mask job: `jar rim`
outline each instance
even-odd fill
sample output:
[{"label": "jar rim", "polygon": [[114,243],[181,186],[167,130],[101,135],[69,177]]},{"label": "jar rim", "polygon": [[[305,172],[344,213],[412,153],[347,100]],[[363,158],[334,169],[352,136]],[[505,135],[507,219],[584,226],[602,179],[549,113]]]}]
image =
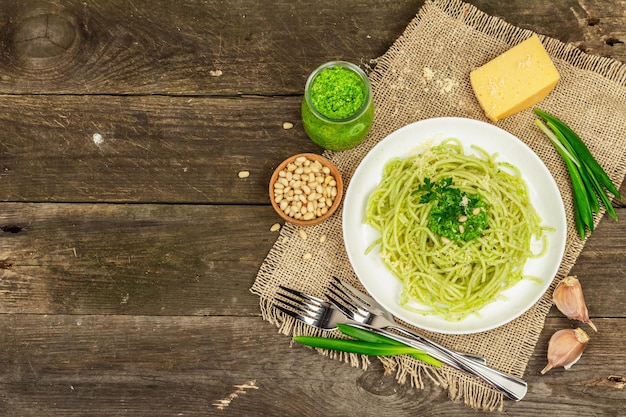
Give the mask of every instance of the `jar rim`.
[{"label": "jar rim", "polygon": [[[350,62],[338,60],[327,62],[317,67],[308,77],[305,86],[304,97],[312,113],[317,117],[328,123],[344,123],[352,121],[360,117],[368,108],[372,101],[372,89],[370,81],[366,73],[358,66]],[[345,118],[340,119],[330,118],[322,114],[315,106],[312,101],[310,93],[310,88],[314,80],[321,71],[327,68],[331,68],[336,66],[340,66],[348,69],[357,74],[362,81],[365,88],[366,98],[362,106],[353,114]]]}]

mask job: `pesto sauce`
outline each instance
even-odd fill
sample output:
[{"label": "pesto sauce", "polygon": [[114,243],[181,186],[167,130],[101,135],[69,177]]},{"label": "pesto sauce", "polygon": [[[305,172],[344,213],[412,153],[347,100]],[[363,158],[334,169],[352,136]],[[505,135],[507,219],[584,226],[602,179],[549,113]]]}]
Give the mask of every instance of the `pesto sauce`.
[{"label": "pesto sauce", "polygon": [[308,79],[301,107],[301,112],[304,130],[312,141],[324,149],[339,151],[350,149],[361,143],[367,135],[372,125],[374,116],[374,105],[371,94],[371,87],[367,77],[360,68],[350,63],[337,61],[323,65],[314,71]]},{"label": "pesto sauce", "polygon": [[345,119],[354,115],[362,108],[366,101],[367,92],[359,75],[355,73],[351,70],[341,66],[332,66],[324,69],[316,76],[311,85],[311,99],[314,106],[321,114],[330,119],[339,120]]}]

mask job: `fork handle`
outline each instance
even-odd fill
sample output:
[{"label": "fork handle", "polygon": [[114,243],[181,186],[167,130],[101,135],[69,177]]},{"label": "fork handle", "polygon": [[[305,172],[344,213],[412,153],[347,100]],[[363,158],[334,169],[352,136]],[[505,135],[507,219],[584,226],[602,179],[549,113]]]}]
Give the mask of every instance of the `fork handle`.
[{"label": "fork handle", "polygon": [[402,343],[422,349],[426,348],[427,353],[437,359],[460,370],[483,380],[510,399],[517,401],[521,400],[527,393],[527,383],[523,380],[514,376],[509,375],[467,358],[460,354],[443,347],[432,341],[401,327],[395,328],[399,331],[410,337],[406,337],[389,331],[359,323],[353,325],[388,337]]},{"label": "fork handle", "polygon": [[455,352],[462,356],[470,360],[484,365],[488,365],[487,364],[486,358],[482,357],[482,356],[461,352]]},{"label": "fork handle", "polygon": [[[466,372],[482,379],[491,385],[510,399],[517,401],[521,400],[526,394],[528,386],[524,380],[489,367],[484,364],[478,363],[456,352],[446,348],[432,341],[401,327],[396,327],[397,330],[411,337],[414,337],[423,343],[429,345],[435,350],[441,353],[439,360],[449,364],[451,360],[456,363],[460,369]],[[407,342],[412,339],[401,337]]]}]

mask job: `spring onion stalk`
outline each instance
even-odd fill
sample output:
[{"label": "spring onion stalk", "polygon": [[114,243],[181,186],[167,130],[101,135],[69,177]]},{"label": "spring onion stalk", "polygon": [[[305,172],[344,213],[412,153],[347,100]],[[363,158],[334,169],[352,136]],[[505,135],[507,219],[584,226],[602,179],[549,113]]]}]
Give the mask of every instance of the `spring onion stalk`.
[{"label": "spring onion stalk", "polygon": [[590,151],[580,137],[566,124],[559,119],[539,109],[534,109],[535,113],[541,117],[546,121],[552,122],[564,135],[575,150],[577,156],[587,167],[607,190],[612,194],[620,200],[621,196],[617,188],[612,182],[608,175],[594,158]]},{"label": "spring onion stalk", "polygon": [[[376,334],[376,333],[361,329],[345,324],[337,324],[338,329],[344,334],[364,342],[387,344],[397,346],[404,346],[402,343],[382,335]],[[438,360],[432,357],[426,353],[421,351],[408,354],[417,359],[436,367],[441,367],[442,363]]]},{"label": "spring onion stalk", "polygon": [[610,217],[618,219],[607,192],[618,198],[622,197],[607,174],[595,159],[581,138],[567,125],[556,117],[538,109],[534,109],[535,113],[545,121],[545,126],[540,119],[535,122],[551,141],[563,159],[569,172],[572,185],[574,202],[574,215],[576,226],[579,236],[583,239],[587,236],[587,232],[592,233],[594,229],[594,215],[599,212],[603,205]]},{"label": "spring onion stalk", "polygon": [[559,142],[556,136],[539,120],[534,121],[551,141],[563,159],[569,172],[573,191],[574,205],[574,214],[575,222],[579,236],[583,239],[586,234],[586,228],[590,225],[593,229],[593,216],[587,197],[587,193],[583,182],[579,172],[574,163],[567,155],[561,146],[555,144]]},{"label": "spring onion stalk", "polygon": [[[583,180],[588,196],[592,212],[597,213],[600,209],[600,205],[598,201],[598,195],[610,216],[616,220],[618,220],[614,209],[598,180],[595,176],[589,173],[589,170],[585,169],[584,166],[579,165],[579,172]],[[573,153],[575,152],[572,146],[554,123],[548,120],[546,124],[554,133],[557,138]]]},{"label": "spring onion stalk", "polygon": [[[584,163],[579,163],[575,158],[573,161],[576,165],[578,173],[583,182],[585,194],[586,193],[592,215],[600,210],[600,207],[597,196],[594,190],[591,178],[587,170],[584,169]],[[576,158],[572,156],[575,152],[571,145],[562,133],[551,121],[547,121],[546,124],[560,143],[569,153],[570,157]]]},{"label": "spring onion stalk", "polygon": [[421,350],[401,343],[381,335],[365,330],[342,324],[338,324],[339,330],[346,335],[358,340],[350,340],[320,337],[310,336],[294,336],[293,340],[301,344],[313,347],[366,355],[371,356],[392,356],[406,354],[433,366],[437,367],[441,367],[442,363]]},{"label": "spring onion stalk", "polygon": [[391,356],[421,352],[418,350],[407,345],[398,346],[381,343],[377,343],[365,342],[357,340],[349,340],[310,336],[294,336],[293,340],[301,344],[313,347],[367,355],[372,356]]}]

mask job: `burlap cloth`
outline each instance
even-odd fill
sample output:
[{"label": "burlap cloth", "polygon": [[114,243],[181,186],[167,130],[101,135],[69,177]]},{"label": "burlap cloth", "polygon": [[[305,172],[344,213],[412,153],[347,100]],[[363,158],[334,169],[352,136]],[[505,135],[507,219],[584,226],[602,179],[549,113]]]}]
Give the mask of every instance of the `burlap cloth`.
[{"label": "burlap cloth", "polygon": [[[445,116],[465,117],[488,121],[475,98],[469,80],[469,72],[533,34],[485,14],[473,6],[457,0],[437,0],[426,2],[402,34],[378,61],[370,76],[373,86],[376,111],[374,125],[366,141],[352,150],[326,154],[339,168],[347,185],[360,161],[375,144],[399,127],[423,119]],[[614,60],[585,54],[573,46],[539,35],[562,77],[554,91],[540,104],[540,108],[561,118],[584,138],[592,152],[616,184],[621,184],[626,170],[626,66]],[[523,376],[551,305],[551,295],[554,285],[570,271],[585,243],[577,237],[573,221],[571,187],[565,166],[551,144],[535,125],[533,111],[527,110],[494,124],[517,136],[534,150],[549,168],[560,189],[567,212],[568,234],[565,256],[551,287],[534,307],[513,322],[491,331],[468,335],[449,335],[421,332],[448,347],[485,356],[491,366],[519,377]],[[286,223],[260,269],[251,291],[259,295],[263,318],[277,325],[284,334],[322,334],[309,327],[279,314],[270,306],[278,285],[283,284],[322,297],[333,274],[362,288],[351,267],[344,249],[340,209],[332,218],[319,225],[306,228],[307,239],[303,239],[298,227]],[[445,366],[439,369],[424,366],[405,356],[382,360],[388,371],[392,372],[400,383],[408,382],[417,387],[423,387],[425,383],[435,383],[446,389],[452,400],[463,401],[471,407],[489,410],[503,410],[504,397],[483,383]],[[365,368],[371,358],[323,353]],[[314,255],[311,260],[302,260],[305,252]],[[327,239],[320,243],[323,234]]]}]

